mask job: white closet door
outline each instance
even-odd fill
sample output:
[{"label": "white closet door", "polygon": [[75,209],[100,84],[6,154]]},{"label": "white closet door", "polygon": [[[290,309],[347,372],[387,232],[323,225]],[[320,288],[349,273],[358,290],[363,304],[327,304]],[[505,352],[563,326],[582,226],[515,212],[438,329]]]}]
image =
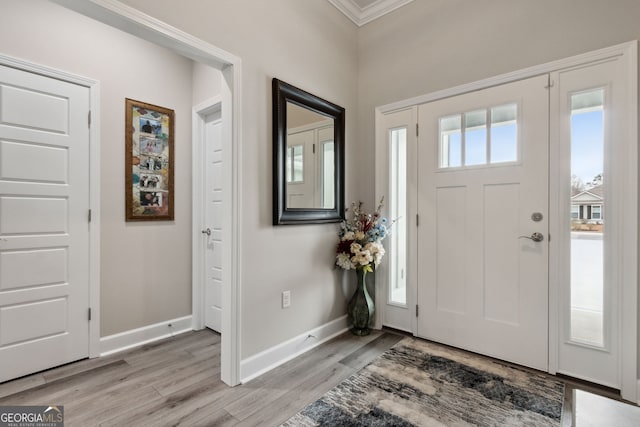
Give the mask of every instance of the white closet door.
[{"label": "white closet door", "polygon": [[0,65],[0,367],[0,382],[86,357],[89,350],[89,235],[88,218],[89,196],[89,131],[88,126],[89,92],[87,88]]}]

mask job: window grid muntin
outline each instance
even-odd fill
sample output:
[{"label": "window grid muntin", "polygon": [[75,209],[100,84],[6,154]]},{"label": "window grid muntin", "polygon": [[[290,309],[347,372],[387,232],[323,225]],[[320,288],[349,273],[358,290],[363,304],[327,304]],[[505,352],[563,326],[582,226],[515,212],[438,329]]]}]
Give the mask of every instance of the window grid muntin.
[{"label": "window grid muntin", "polygon": [[[439,119],[439,169],[460,169],[497,166],[519,162],[520,153],[518,127],[518,103],[507,103],[491,107],[473,110],[462,113],[450,114]],[[513,136],[512,159],[504,160],[494,160],[492,138],[494,138],[493,129],[515,125]],[[467,159],[467,132],[484,129],[485,148],[486,150],[484,162],[468,164]],[[460,158],[458,162],[458,152],[455,153],[455,160],[452,156],[452,145],[459,142]],[[452,141],[453,137],[459,136],[460,141]]]}]

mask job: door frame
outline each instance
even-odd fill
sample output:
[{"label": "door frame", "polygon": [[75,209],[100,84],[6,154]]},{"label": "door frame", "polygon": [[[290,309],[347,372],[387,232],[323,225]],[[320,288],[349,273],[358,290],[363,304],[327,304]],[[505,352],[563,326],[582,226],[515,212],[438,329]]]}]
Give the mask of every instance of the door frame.
[{"label": "door frame", "polygon": [[[628,153],[625,175],[629,181],[638,184],[638,40],[617,45],[469,83],[384,105],[375,108],[375,127],[379,130],[384,118],[384,114],[457,95],[557,71],[618,57],[626,61],[629,94],[626,114],[629,126],[627,137],[628,145]],[[621,314],[620,337],[621,394],[622,398],[637,403],[640,395],[640,382],[638,378],[638,215],[638,195],[633,192],[624,199],[624,218],[627,229],[621,244],[624,249],[624,260],[621,267],[620,276],[621,289],[618,301]],[[549,372],[555,375],[558,365],[558,354],[560,295],[559,283],[549,280]],[[380,132],[376,132],[376,163],[388,162],[383,147],[387,140],[380,137]],[[382,182],[375,181],[375,193],[378,198],[387,193],[387,189]],[[377,310],[375,323],[379,327],[382,323],[381,313]],[[550,264],[550,280],[557,274]],[[415,275],[416,264],[410,266],[410,274]],[[552,249],[550,246],[550,258],[553,259]]]},{"label": "door frame", "polygon": [[85,87],[89,90],[89,106],[91,120],[89,130],[89,197],[88,204],[91,214],[89,224],[89,300],[87,304],[91,311],[91,318],[89,324],[89,341],[88,356],[92,358],[100,356],[100,220],[100,99],[100,82],[93,79],[6,55],[0,54],[0,64],[5,66],[59,80]]},{"label": "door frame", "polygon": [[233,386],[240,384],[241,330],[240,326],[241,310],[239,297],[241,280],[241,240],[242,162],[242,119],[241,115],[242,83],[242,64],[240,58],[211,44],[116,0],[51,0],[54,2],[103,23],[171,50],[185,57],[220,70],[222,74],[221,94],[222,106],[223,144],[231,148],[230,153],[229,171],[231,182],[229,190],[229,224],[222,225],[228,230],[229,239],[228,266],[223,264],[223,270],[228,270],[229,284],[223,289],[222,302],[223,306],[222,323],[225,333],[221,340],[221,380],[227,384]]},{"label": "door frame", "polygon": [[[207,115],[222,110],[222,96],[216,96],[193,107],[192,119],[192,220],[192,325],[194,330],[199,330],[205,328],[205,295],[206,277],[204,273],[206,264],[206,254],[201,237],[201,231],[206,225],[205,204],[206,182],[206,166],[204,161],[206,153],[205,119]],[[224,245],[224,257],[231,252],[225,240]],[[229,188],[230,183],[224,180],[222,188]],[[228,150],[224,150],[222,155],[226,155]],[[222,264],[227,264],[224,259]],[[224,330],[220,330],[221,335]]]}]

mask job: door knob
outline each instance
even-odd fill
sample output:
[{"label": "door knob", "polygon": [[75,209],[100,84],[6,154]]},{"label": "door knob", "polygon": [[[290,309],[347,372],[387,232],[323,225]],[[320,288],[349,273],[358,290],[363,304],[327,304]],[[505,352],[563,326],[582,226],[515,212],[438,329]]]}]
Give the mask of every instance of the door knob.
[{"label": "door knob", "polygon": [[201,231],[202,233],[207,235],[209,236],[211,235],[211,231],[210,228],[208,228],[206,229]]},{"label": "door knob", "polygon": [[538,232],[534,232],[531,236],[520,236],[518,237],[519,239],[524,238],[529,239],[535,242],[540,242],[544,240],[544,237],[542,233]]}]

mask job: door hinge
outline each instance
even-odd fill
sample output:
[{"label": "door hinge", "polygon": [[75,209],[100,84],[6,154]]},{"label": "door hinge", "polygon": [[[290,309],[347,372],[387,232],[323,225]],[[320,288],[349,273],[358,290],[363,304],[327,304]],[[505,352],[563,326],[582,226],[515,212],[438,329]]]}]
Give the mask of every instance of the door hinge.
[{"label": "door hinge", "polygon": [[92,319],[92,309],[90,308],[88,308],[88,320],[91,321]]},{"label": "door hinge", "polygon": [[419,214],[416,214],[416,226],[419,226]]},{"label": "door hinge", "polygon": [[88,112],[88,125],[89,129],[91,127],[92,117],[91,118],[92,114],[90,109]]},{"label": "door hinge", "polygon": [[92,219],[92,211],[90,208],[88,211],[88,222],[91,223]]},{"label": "door hinge", "polygon": [[416,303],[415,310],[415,314],[417,318],[419,315],[419,307]]},{"label": "door hinge", "polygon": [[314,144],[316,143],[312,144],[312,151],[314,155],[316,151],[316,144]]},{"label": "door hinge", "polygon": [[419,135],[419,125],[420,124],[416,123],[416,137],[420,136]]}]

